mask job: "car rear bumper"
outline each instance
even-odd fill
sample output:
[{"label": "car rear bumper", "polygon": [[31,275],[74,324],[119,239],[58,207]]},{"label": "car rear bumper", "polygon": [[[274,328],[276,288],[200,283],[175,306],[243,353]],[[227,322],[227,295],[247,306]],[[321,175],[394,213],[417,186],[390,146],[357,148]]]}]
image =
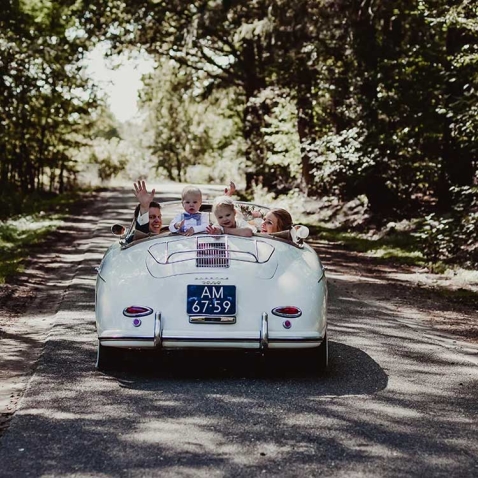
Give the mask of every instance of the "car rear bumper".
[{"label": "car rear bumper", "polygon": [[163,335],[161,315],[156,313],[154,327],[154,336],[130,336],[124,335],[117,331],[105,331],[99,338],[101,345],[122,348],[152,349],[156,348],[168,350],[179,349],[247,349],[254,350],[277,349],[302,349],[319,347],[325,337],[325,328],[322,335],[315,333],[293,336],[270,336],[268,324],[268,313],[262,313],[260,330],[252,336],[245,337],[209,336],[173,336]]}]

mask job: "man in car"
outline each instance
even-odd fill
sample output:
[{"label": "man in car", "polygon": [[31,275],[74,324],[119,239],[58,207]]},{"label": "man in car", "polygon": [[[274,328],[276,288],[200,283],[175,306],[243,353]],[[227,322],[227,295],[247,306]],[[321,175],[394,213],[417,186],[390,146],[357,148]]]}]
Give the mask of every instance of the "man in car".
[{"label": "man in car", "polygon": [[162,226],[161,207],[159,203],[153,200],[155,192],[154,188],[149,194],[146,187],[145,181],[137,181],[139,182],[134,184],[135,195],[140,204],[136,207],[134,215],[135,221],[135,230],[145,234],[158,234],[160,231]]}]

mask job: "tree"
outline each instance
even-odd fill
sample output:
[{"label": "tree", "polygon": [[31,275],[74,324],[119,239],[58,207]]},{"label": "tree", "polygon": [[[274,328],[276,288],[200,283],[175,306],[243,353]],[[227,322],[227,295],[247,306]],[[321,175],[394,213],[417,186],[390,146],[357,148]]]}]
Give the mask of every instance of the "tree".
[{"label": "tree", "polygon": [[72,159],[67,157],[67,152],[73,143],[72,134],[84,126],[81,119],[88,114],[88,108],[95,105],[93,89],[88,97],[80,92],[88,86],[88,81],[81,76],[81,68],[78,63],[88,42],[82,37],[74,34],[70,28],[74,25],[74,18],[70,17],[71,7],[61,1],[45,2],[23,1],[7,3],[0,13],[0,85],[3,94],[0,100],[0,115],[2,119],[0,129],[0,184],[4,193],[17,190],[29,193],[36,190],[59,188],[65,184],[64,174],[74,174]]}]

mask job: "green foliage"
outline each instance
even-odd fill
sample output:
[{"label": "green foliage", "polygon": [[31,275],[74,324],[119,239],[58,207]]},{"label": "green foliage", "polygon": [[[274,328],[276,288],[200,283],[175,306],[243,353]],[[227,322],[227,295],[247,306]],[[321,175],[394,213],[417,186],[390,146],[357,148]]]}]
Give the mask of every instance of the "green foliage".
[{"label": "green foliage", "polygon": [[0,284],[4,283],[6,279],[21,271],[24,261],[29,255],[30,250],[29,247],[43,239],[47,233],[59,226],[60,222],[57,218],[53,217],[48,218],[42,215],[16,217],[5,222],[0,222]]},{"label": "green foliage", "polygon": [[433,213],[425,217],[421,228],[416,234],[423,242],[425,256],[431,261],[435,262],[442,261],[446,263],[455,262],[473,268],[478,268],[478,188],[453,188],[453,193],[456,197],[452,212],[445,215],[440,215]]},{"label": "green foliage", "polygon": [[59,0],[46,2],[35,1],[9,2],[0,14],[0,108],[0,184],[15,192],[30,193],[37,190],[64,190],[75,173],[74,156],[69,156],[72,147],[77,144],[73,136],[85,127],[85,117],[89,108],[95,105],[94,88],[86,96],[83,90],[89,83],[81,74],[81,68],[78,62],[87,45],[86,41],[71,34],[75,19],[70,14],[73,7]]},{"label": "green foliage", "polygon": [[43,214],[46,212],[60,212],[64,213],[75,203],[80,199],[81,191],[76,190],[61,194],[50,192],[40,191],[36,191],[32,193],[24,194],[16,190],[4,189],[0,195],[0,221],[5,220],[14,216]]},{"label": "green foliage", "polygon": [[[83,115],[91,104],[76,92],[85,85],[74,63],[91,37],[110,40],[113,52],[140,47],[158,59],[158,70],[148,78],[142,101],[148,124],[127,154],[114,125],[91,136],[90,150],[81,157],[93,158],[102,179],[119,173],[134,175],[131,164],[136,163],[141,177],[153,166],[172,179],[229,180],[231,173],[245,174],[248,189],[266,187],[272,193],[301,189],[303,193],[333,194],[343,198],[366,197],[372,219],[383,224],[391,218],[424,217],[422,234],[428,259],[448,261],[455,258],[475,264],[476,201],[462,202],[477,185],[478,123],[478,26],[476,1],[434,2],[401,0],[366,2],[339,0],[321,3],[313,0],[244,2],[127,0],[75,2],[11,2],[2,13],[0,40],[0,86],[8,93],[0,99],[0,114],[7,119],[0,124],[0,183],[32,191],[49,181],[53,191],[84,167],[72,153],[85,127]],[[101,151],[90,154],[99,144]]]},{"label": "green foliage", "polygon": [[264,119],[264,125],[262,128],[266,150],[266,164],[270,173],[276,176],[275,181],[276,188],[282,183],[290,187],[291,182],[299,182],[301,175],[301,158],[299,138],[296,126],[297,118],[297,111],[287,91],[280,91],[274,88],[263,90],[262,95],[267,96],[267,100],[270,105],[268,114]]},{"label": "green foliage", "polygon": [[346,197],[351,190],[356,194],[357,188],[353,186],[364,178],[368,170],[374,166],[374,159],[364,152],[364,146],[365,132],[357,127],[345,129],[337,133],[330,133],[323,136],[315,144],[310,146],[312,170],[317,184],[317,190],[323,194],[338,193]]},{"label": "green foliage", "polygon": [[[145,136],[152,138],[146,145],[156,161],[156,169],[164,171],[169,179],[183,181],[192,177],[197,179],[225,181],[231,174],[231,167],[242,169],[239,159],[243,149],[240,135],[237,130],[237,118],[234,113],[233,95],[213,95],[203,98],[199,95],[200,91],[195,73],[170,60],[161,62],[155,73],[146,79],[146,87],[142,94],[142,106],[147,118]],[[203,174],[199,165],[206,165],[209,169],[209,173]]]},{"label": "green foliage", "polygon": [[108,180],[117,175],[124,169],[128,161],[128,149],[122,141],[117,138],[108,139],[96,138],[93,142],[89,159],[89,162],[97,166],[97,173],[101,181]]}]

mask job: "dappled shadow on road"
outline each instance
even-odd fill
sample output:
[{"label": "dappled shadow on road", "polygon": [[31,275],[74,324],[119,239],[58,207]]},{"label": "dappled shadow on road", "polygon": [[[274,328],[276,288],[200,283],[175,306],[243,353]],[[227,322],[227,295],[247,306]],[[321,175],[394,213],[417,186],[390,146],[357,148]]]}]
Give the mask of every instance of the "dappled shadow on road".
[{"label": "dappled shadow on road", "polygon": [[[20,476],[26,468],[34,475],[67,475],[79,472],[96,476],[104,473],[112,476],[128,469],[128,476],[174,473],[201,475],[221,470],[222,475],[256,476],[264,470],[282,476],[285,466],[294,468],[301,476],[321,470],[325,474],[369,467],[372,475],[377,459],[387,458],[380,464],[381,476],[418,476],[417,469],[432,476],[460,476],[474,464],[473,450],[476,434],[465,411],[473,406],[475,398],[471,382],[453,399],[448,389],[440,390],[424,383],[419,394],[399,390],[387,395],[387,376],[380,365],[362,350],[335,342],[331,343],[332,368],[328,376],[316,377],[288,356],[274,357],[273,362],[262,364],[258,357],[229,354],[173,354],[155,357],[136,352],[118,363],[118,369],[106,374],[94,371],[94,333],[90,324],[70,324],[70,334],[63,331],[69,320],[66,313],[61,330],[49,342],[28,400],[17,418],[17,425],[4,439],[0,459],[11,458],[1,476]],[[19,439],[29,458],[15,446]],[[420,383],[428,371],[415,378]],[[20,438],[21,429],[30,431]],[[460,411],[450,415],[450,408]]]},{"label": "dappled shadow on road", "polygon": [[40,243],[30,246],[30,258],[23,273],[0,289],[0,379],[2,383],[0,394],[0,411],[7,410],[0,418],[0,428],[4,429],[15,410],[29,376],[35,368],[45,340],[55,316],[65,298],[73,280],[78,279],[76,286],[80,294],[84,288],[85,298],[82,308],[91,308],[92,302],[91,293],[94,274],[94,267],[98,265],[105,250],[105,245],[116,240],[109,230],[112,223],[122,219],[130,220],[134,203],[133,196],[130,202],[125,201],[123,190],[113,190],[103,194],[93,193],[72,208],[71,215],[65,218],[61,226]]},{"label": "dappled shadow on road", "polygon": [[441,294],[431,287],[420,286],[418,282],[417,267],[394,263],[389,260],[384,260],[344,249],[339,245],[316,240],[310,242],[317,251],[327,269],[330,284],[336,284],[342,292],[353,296],[358,299],[366,298],[375,300],[382,303],[384,307],[404,310],[406,315],[414,315],[416,324],[422,323],[438,332],[454,335],[458,339],[462,339],[478,343],[478,318],[476,311],[478,304],[475,297],[471,295],[463,295],[461,290],[450,290]]},{"label": "dappled shadow on road", "polygon": [[[91,306],[94,300],[91,295],[93,284],[95,269],[99,264],[108,244],[112,244],[118,239],[110,233],[110,227],[116,223],[129,224],[132,219],[133,210],[136,203],[133,193],[119,188],[106,191],[92,193],[71,209],[71,215],[65,218],[61,226],[40,243],[31,246],[30,254],[31,260],[25,265],[25,271],[2,289],[0,295],[0,338],[4,352],[8,347],[8,353],[0,354],[0,376],[6,376],[10,373],[24,370],[26,362],[33,362],[45,339],[43,335],[29,335],[28,325],[21,328],[18,324],[23,314],[26,318],[35,317],[41,320],[51,320],[62,304],[69,308],[68,300],[74,301],[78,311]],[[160,201],[178,199],[178,195],[158,194]],[[68,296],[67,290],[75,279],[75,296]]]},{"label": "dappled shadow on road", "polygon": [[[373,475],[379,460],[380,476],[416,476],[427,473],[433,476],[465,476],[475,465],[476,431],[473,424],[476,408],[476,372],[461,386],[450,377],[450,361],[435,352],[430,354],[428,342],[422,337],[413,337],[391,324],[394,319],[387,310],[350,300],[339,290],[334,290],[331,302],[331,369],[325,376],[317,377],[301,361],[289,354],[279,354],[264,361],[254,355],[221,353],[174,353],[159,355],[136,351],[124,354],[114,371],[103,373],[94,370],[95,338],[92,322],[71,320],[78,309],[74,303],[63,312],[48,344],[27,404],[17,418],[20,428],[31,433],[22,439],[22,447],[43,459],[29,461],[29,470],[36,475],[69,475],[79,471],[89,475],[115,474],[115,470],[128,470],[128,476],[142,476],[161,473],[205,475],[221,471],[222,475],[254,476],[263,473],[282,475],[286,464],[301,475],[318,473],[346,475],[360,469]],[[18,476],[27,466],[14,445],[16,429],[5,440],[5,450],[14,458],[3,475]],[[92,288],[82,285],[80,296],[92,298]],[[387,376],[397,361],[402,363],[393,376]],[[390,338],[392,342],[387,350],[378,350]]]},{"label": "dappled shadow on road", "polygon": [[94,266],[104,249],[107,227],[93,237],[78,240],[87,252],[63,301],[28,393],[12,427],[0,443],[0,459],[3,477],[31,476],[156,476],[160,475],[201,476],[255,476],[264,474],[283,476],[357,476],[357,469],[364,476],[472,476],[469,470],[475,470],[478,435],[474,425],[477,409],[476,399],[477,371],[471,364],[459,361],[444,349],[434,348],[421,332],[411,333],[405,322],[415,318],[399,314],[378,291],[375,300],[361,300],[362,280],[348,280],[344,264],[327,262],[336,276],[331,283],[329,312],[330,322],[330,372],[318,377],[300,356],[281,353],[262,359],[256,355],[224,353],[177,353],[157,354],[135,351],[123,354],[114,370],[104,373],[94,370],[96,338],[94,327]]}]

